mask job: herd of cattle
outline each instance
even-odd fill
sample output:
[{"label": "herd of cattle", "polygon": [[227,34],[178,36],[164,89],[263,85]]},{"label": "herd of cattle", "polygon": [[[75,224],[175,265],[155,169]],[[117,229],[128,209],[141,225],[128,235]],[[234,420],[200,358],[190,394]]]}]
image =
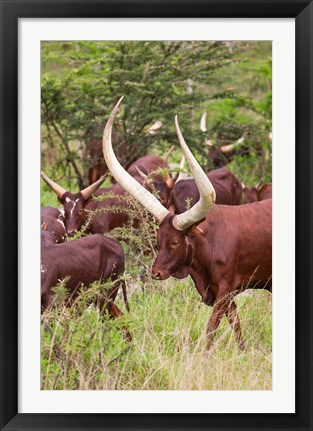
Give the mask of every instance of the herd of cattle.
[{"label": "herd of cattle", "polygon": [[[112,283],[104,298],[98,301],[101,311],[106,311],[113,317],[121,317],[122,313],[114,302],[121,286],[127,310],[128,306],[125,284],[121,277],[124,271],[125,258],[123,249],[119,241],[102,235],[115,228],[127,225],[129,218],[127,199],[120,198],[128,193],[152,214],[160,225],[157,234],[158,252],[150,274],[154,280],[164,280],[171,276],[181,279],[190,275],[204,303],[214,307],[207,325],[207,349],[211,346],[214,333],[225,314],[233,329],[240,349],[244,349],[239,319],[234,300],[235,295],[249,288],[271,290],[272,260],[272,184],[259,184],[252,188],[245,187],[234,174],[224,167],[205,173],[188,148],[175,118],[176,131],[183,154],[183,159],[188,163],[192,178],[182,179],[177,169],[172,173],[166,160],[158,156],[147,155],[134,162],[126,171],[117,160],[112,147],[112,130],[115,119],[122,97],[113,110],[106,124],[103,135],[103,156],[108,169],[117,182],[109,187],[99,188],[105,179],[105,175],[78,193],[70,193],[42,173],[42,178],[57,196],[62,208],[44,207],[41,211],[41,296],[42,310],[51,306],[53,294],[52,289],[60,280],[67,279],[66,285],[70,295],[69,302],[76,296],[81,285],[86,286],[98,280],[102,282],[111,279]],[[82,228],[89,235],[70,241],[66,239]]]}]

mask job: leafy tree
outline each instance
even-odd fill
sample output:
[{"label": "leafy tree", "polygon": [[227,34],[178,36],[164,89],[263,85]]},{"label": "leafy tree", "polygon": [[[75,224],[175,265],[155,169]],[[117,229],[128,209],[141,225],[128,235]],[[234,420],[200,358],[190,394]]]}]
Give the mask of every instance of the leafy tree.
[{"label": "leafy tree", "polygon": [[[238,139],[243,129],[252,129],[255,124],[263,124],[270,116],[271,103],[269,95],[256,98],[251,97],[261,90],[258,84],[252,95],[246,95],[234,88],[229,89],[229,83],[238,78],[238,74],[248,74],[242,65],[246,55],[249,59],[252,53],[256,58],[255,67],[261,68],[255,45],[242,42],[202,41],[181,41],[175,42],[159,41],[139,42],[121,41],[89,42],[42,42],[42,139],[43,165],[51,165],[53,176],[58,179],[66,178],[69,186],[73,177],[77,179],[79,187],[83,187],[87,182],[87,171],[92,161],[90,157],[90,145],[101,138],[104,124],[114,105],[121,95],[125,96],[115,127],[118,134],[117,140],[121,150],[117,152],[125,168],[135,159],[149,152],[156,152],[162,155],[171,145],[177,142],[174,124],[174,115],[179,114],[180,124],[187,142],[198,155],[205,167],[207,158],[204,135],[199,128],[202,112],[213,107],[216,112],[216,116],[209,116],[209,132],[218,140],[221,134],[228,139]],[[157,121],[162,121],[162,127],[153,134],[147,131]],[[255,70],[254,75],[264,75],[265,71]],[[271,73],[266,69],[267,79],[271,82]]]}]

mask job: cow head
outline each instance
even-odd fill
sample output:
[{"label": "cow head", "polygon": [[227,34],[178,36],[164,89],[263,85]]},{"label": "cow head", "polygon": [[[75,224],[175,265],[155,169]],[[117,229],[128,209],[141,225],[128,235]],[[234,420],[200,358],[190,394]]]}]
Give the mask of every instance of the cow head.
[{"label": "cow head", "polygon": [[72,193],[66,190],[61,187],[56,183],[49,178],[42,172],[41,175],[43,179],[47,184],[56,194],[60,203],[63,204],[64,212],[65,224],[65,228],[68,236],[72,236],[75,232],[79,230],[84,223],[85,223],[87,219],[87,215],[86,206],[89,202],[91,198],[93,193],[98,189],[103,182],[107,176],[102,176],[99,180],[94,183],[86,188],[75,194]]},{"label": "cow head", "polygon": [[244,200],[244,203],[250,203],[257,202],[259,199],[259,193],[261,188],[263,184],[263,182],[261,179],[256,185],[251,188],[247,187],[242,183],[242,188]]},{"label": "cow head", "polygon": [[171,206],[169,209],[169,213],[162,222],[157,232],[158,254],[153,264],[151,271],[151,277],[157,280],[162,280],[172,276],[180,279],[187,277],[189,273],[188,268],[192,263],[194,255],[194,248],[193,239],[195,235],[201,235],[202,233],[201,229],[196,226],[205,219],[200,220],[198,223],[194,223],[191,227],[183,230],[178,230],[174,227],[175,207]]},{"label": "cow head", "polygon": [[122,99],[122,97],[113,110],[104,130],[103,139],[103,152],[106,163],[111,173],[119,184],[149,211],[152,213],[160,224],[157,237],[159,251],[152,269],[152,276],[156,279],[164,279],[172,275],[181,278],[187,275],[186,266],[191,263],[193,251],[192,243],[189,239],[197,229],[197,225],[201,222],[213,206],[215,201],[215,191],[210,181],[190,151],[184,139],[179,127],[177,117],[175,117],[176,130],[179,142],[199,190],[200,198],[198,202],[191,208],[181,214],[174,215],[174,209],[167,209],[147,190],[125,171],[116,158],[112,147],[111,136],[114,119]]}]

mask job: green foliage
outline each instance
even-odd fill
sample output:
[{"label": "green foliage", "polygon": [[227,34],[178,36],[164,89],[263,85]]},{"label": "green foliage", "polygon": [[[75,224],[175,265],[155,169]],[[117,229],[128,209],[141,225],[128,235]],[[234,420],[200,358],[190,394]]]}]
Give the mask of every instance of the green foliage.
[{"label": "green foliage", "polygon": [[[205,166],[207,157],[203,133],[198,129],[202,112],[208,111],[208,135],[221,145],[230,140],[236,140],[249,131],[252,143],[257,139],[260,128],[267,131],[271,130],[271,79],[270,44],[265,42],[211,42],[207,41],[173,42],[160,41],[138,42],[121,41],[85,42],[42,42],[42,137],[43,165],[52,168],[53,174],[66,179],[69,185],[74,175],[80,187],[86,183],[87,170],[91,162],[84,154],[87,140],[101,137],[104,124],[113,106],[121,95],[125,96],[115,127],[121,139],[131,151],[122,151],[121,160],[126,166],[130,157],[138,157],[148,152],[163,154],[170,145],[177,142],[174,126],[174,115],[179,115],[182,130],[186,140]],[[147,135],[147,129],[158,119],[164,124],[154,135]],[[269,171],[267,165],[263,170]]]}]

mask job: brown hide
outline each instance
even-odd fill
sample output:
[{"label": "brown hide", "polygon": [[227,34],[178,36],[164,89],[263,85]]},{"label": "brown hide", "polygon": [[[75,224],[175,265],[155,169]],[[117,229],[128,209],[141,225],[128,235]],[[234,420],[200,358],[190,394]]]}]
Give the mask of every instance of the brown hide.
[{"label": "brown hide", "polygon": [[259,201],[272,198],[272,183],[268,183],[270,184],[264,184],[259,191],[258,196],[258,201]]},{"label": "brown hide", "polygon": [[[125,190],[117,184],[115,184],[105,189],[98,189],[93,196],[97,199],[93,199],[86,205],[86,213],[92,211],[89,232],[94,233],[105,233],[117,227],[120,227],[126,225],[129,219],[128,215],[129,211],[128,205],[125,200]],[[112,193],[116,196],[105,198],[106,195],[111,196]]]},{"label": "brown hide", "polygon": [[46,230],[41,230],[41,247],[44,247],[49,246],[53,244],[56,244],[55,238],[53,234],[53,233],[50,232]]},{"label": "brown hide", "polygon": [[[233,205],[238,205],[241,203],[242,191],[242,187],[240,182],[235,175],[225,168],[221,168],[209,172],[207,175],[214,187],[216,194],[216,204]],[[177,182],[174,186],[171,195],[170,201],[175,207],[176,214],[182,214],[188,207],[192,207],[199,199],[199,192],[195,182],[193,179],[186,179]]]},{"label": "brown hide", "polygon": [[[103,282],[110,279],[115,282],[124,270],[124,255],[123,248],[117,240],[96,234],[61,244],[51,245],[47,247],[42,247],[41,252],[41,303],[43,309],[50,306],[52,298],[52,289],[58,282],[66,277],[70,277],[66,284],[67,289],[69,289],[71,299],[75,298],[79,289],[81,284],[87,286],[91,283],[98,281]],[[99,302],[99,306],[102,311],[104,304],[113,317],[120,317],[122,314],[113,303],[117,295],[120,284],[122,283],[123,291],[127,309],[128,307],[125,286],[122,282],[116,282],[108,291],[105,299]]]},{"label": "brown hide", "polygon": [[[171,276],[182,278],[191,276],[202,299],[208,305],[214,305],[213,311],[207,327],[208,335],[213,334],[220,322],[221,318],[225,313],[234,329],[240,348],[244,347],[241,335],[239,321],[232,298],[237,293],[248,288],[258,288],[271,290],[272,258],[272,200],[268,199],[261,202],[246,205],[234,206],[215,205],[203,222],[184,231],[178,231],[172,226],[173,214],[169,214],[161,224],[157,234],[158,248],[158,254],[152,267],[152,277],[158,280],[165,279]],[[208,348],[212,342],[209,336]]]},{"label": "brown hide", "polygon": [[249,188],[245,186],[243,186],[243,192],[244,202],[246,203],[250,203],[260,201],[267,199],[272,198],[272,183],[268,183],[270,184],[265,184],[263,185],[259,188],[255,186],[251,188]]},{"label": "brown hide", "polygon": [[[77,231],[89,220],[89,222],[86,228],[86,232],[94,233],[105,233],[116,227],[124,226],[128,222],[127,208],[124,200],[119,198],[119,196],[124,196],[125,192],[117,183],[109,187],[95,191],[91,198],[85,199],[80,192],[75,194],[68,192],[65,193],[60,200],[64,207],[65,225],[68,235],[71,236]],[[106,199],[94,199],[101,197],[105,198],[106,194],[117,196]]]},{"label": "brown hide", "polygon": [[[165,161],[160,157],[156,155],[148,155],[140,158],[131,164],[127,171],[127,172],[134,177],[139,175],[136,167],[146,175],[148,175],[152,172],[160,168],[163,169],[169,169],[169,167]],[[163,176],[158,174],[153,174],[153,179],[161,181],[163,180]]]},{"label": "brown hide", "polygon": [[[63,204],[64,216],[64,223],[67,235],[71,236],[85,225],[85,232],[96,233],[105,233],[115,228],[126,225],[129,220],[129,211],[128,204],[125,199],[125,191],[119,184],[115,184],[106,188],[96,190],[90,198],[85,199],[81,192],[73,193],[66,191],[59,200]],[[150,184],[138,176],[134,178],[141,184],[143,184],[149,190]],[[106,194],[111,197],[105,198]]]},{"label": "brown hide", "polygon": [[148,176],[149,174],[149,178],[145,180],[143,184],[145,188],[151,192],[156,192],[160,201],[166,208],[169,204],[171,192],[174,185],[175,181],[168,173],[163,175],[152,173],[159,169],[164,169],[168,170],[170,169],[168,165],[161,157],[154,155],[149,155],[141,158],[136,161],[128,168],[127,172],[134,177],[138,177],[138,171],[136,167],[144,174]]},{"label": "brown hide", "polygon": [[56,208],[50,207],[52,206],[48,206],[41,209],[41,227],[42,231],[46,231],[51,233],[51,235],[42,234],[42,241],[47,242],[49,237],[55,243],[60,243],[64,242],[66,238],[65,219],[61,211]]}]

